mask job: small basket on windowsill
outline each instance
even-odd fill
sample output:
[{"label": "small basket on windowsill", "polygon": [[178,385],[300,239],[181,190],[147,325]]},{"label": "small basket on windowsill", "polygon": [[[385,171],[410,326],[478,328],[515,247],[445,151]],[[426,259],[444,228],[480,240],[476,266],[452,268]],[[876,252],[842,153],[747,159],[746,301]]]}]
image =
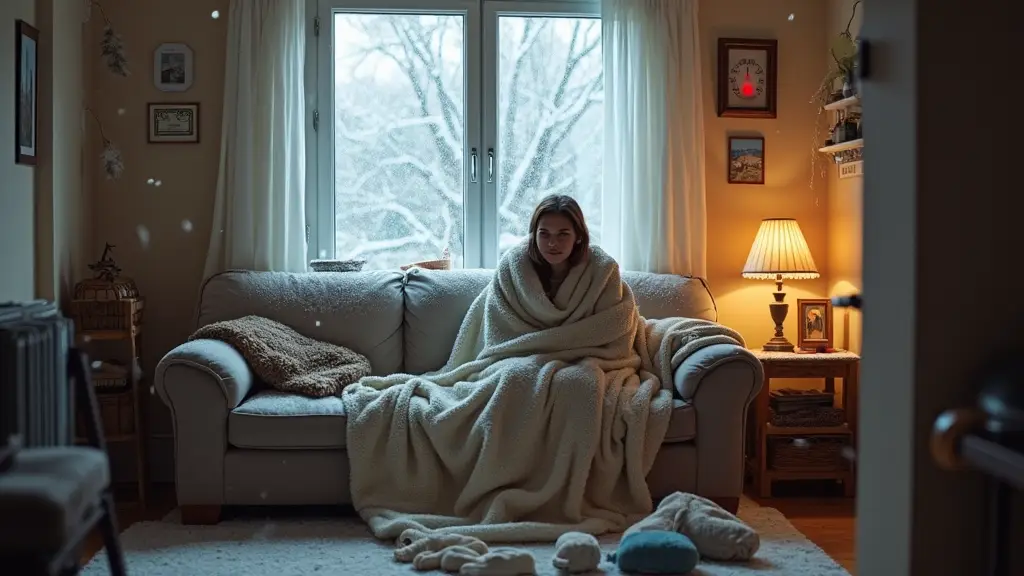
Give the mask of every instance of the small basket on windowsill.
[{"label": "small basket on windowsill", "polygon": [[422,261],[399,267],[403,272],[413,268],[418,268],[432,270],[452,270],[452,262],[450,256],[450,252],[447,248],[443,251],[441,259]]},{"label": "small basket on windowsill", "polygon": [[451,270],[451,259],[440,259],[436,260],[424,261],[402,266],[400,268],[403,272],[413,268],[418,268],[432,270]]}]

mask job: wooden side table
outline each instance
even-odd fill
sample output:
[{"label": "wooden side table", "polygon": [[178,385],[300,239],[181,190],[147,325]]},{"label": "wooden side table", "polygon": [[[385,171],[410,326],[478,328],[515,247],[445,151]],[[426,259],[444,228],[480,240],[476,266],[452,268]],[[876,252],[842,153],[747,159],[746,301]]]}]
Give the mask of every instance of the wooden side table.
[{"label": "wooden side table", "polygon": [[[783,441],[787,438],[809,441],[825,438],[834,439],[843,438],[851,450],[856,443],[857,404],[859,380],[859,356],[851,352],[818,353],[772,352],[761,350],[751,350],[764,366],[765,382],[755,402],[749,417],[754,421],[747,427],[751,432],[748,442],[747,464],[759,497],[771,497],[772,481],[785,480],[833,479],[843,482],[845,496],[854,496],[856,472],[851,458],[839,458],[835,467],[773,468],[771,460],[770,441]],[[835,394],[835,378],[843,379],[841,402],[846,421],[837,426],[804,427],[778,426],[771,424],[770,405],[771,380],[779,378],[821,378],[825,381],[824,392]]]},{"label": "wooden side table", "polygon": [[[130,359],[123,389],[115,392],[98,392],[97,397],[100,410],[101,424],[105,429],[105,445],[128,443],[134,444],[135,451],[137,504],[144,511],[147,506],[147,495],[149,483],[147,445],[146,410],[147,392],[145,388],[146,381],[141,368],[142,346],[142,324],[130,324],[124,329],[96,330],[77,330],[76,344],[85,349],[92,343],[121,341],[128,344]],[[119,376],[108,375],[94,369],[92,373],[92,379],[119,380]],[[76,436],[76,444],[83,445],[89,443],[82,433]],[[127,308],[132,303],[123,303]]]}]

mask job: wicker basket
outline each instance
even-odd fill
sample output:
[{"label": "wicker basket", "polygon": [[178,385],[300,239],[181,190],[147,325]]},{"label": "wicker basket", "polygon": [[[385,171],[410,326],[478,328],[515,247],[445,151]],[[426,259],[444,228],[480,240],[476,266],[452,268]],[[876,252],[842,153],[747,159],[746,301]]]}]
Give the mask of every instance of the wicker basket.
[{"label": "wicker basket", "polygon": [[812,437],[778,436],[769,437],[767,459],[769,468],[776,470],[801,471],[841,471],[849,469],[849,462],[843,455],[843,451],[850,443],[850,435],[821,435]]},{"label": "wicker basket", "polygon": [[433,270],[451,270],[451,259],[441,259],[437,260],[423,261],[399,267],[404,271],[408,270],[412,268],[417,268]]},{"label": "wicker basket", "polygon": [[128,368],[113,362],[99,362],[97,367],[95,364],[91,375],[94,387],[98,393],[106,393],[121,392],[127,390],[130,384],[129,376],[130,372]]},{"label": "wicker basket", "polygon": [[76,299],[71,302],[70,311],[77,330],[91,331],[96,330],[128,330],[135,326],[141,325],[144,300],[140,299],[116,300],[112,301],[92,300],[82,300]]},{"label": "wicker basket", "polygon": [[[97,397],[99,407],[100,417],[104,431],[106,437],[124,436],[135,432],[133,397],[130,389],[125,391],[110,393],[98,390]],[[83,414],[78,414],[76,418],[76,430],[78,437],[87,437],[84,424],[85,420]]]},{"label": "wicker basket", "polygon": [[777,413],[774,409],[770,409],[770,420],[773,425],[783,427],[829,427],[842,425],[846,421],[845,412],[842,408],[809,408],[790,412]]}]

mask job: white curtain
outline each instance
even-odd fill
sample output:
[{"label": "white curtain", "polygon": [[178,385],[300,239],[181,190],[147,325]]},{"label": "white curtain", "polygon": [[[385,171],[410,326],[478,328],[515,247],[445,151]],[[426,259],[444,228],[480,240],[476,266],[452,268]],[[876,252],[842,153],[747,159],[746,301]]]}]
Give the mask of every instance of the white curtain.
[{"label": "white curtain", "polygon": [[304,72],[305,60],[305,2],[272,0],[230,0],[220,163],[210,245],[205,268],[205,276],[233,268],[281,271],[306,271],[305,217],[305,134]]},{"label": "white curtain", "polygon": [[605,109],[602,247],[617,259],[624,269],[705,277],[706,271],[706,219],[702,82],[696,0],[602,0]]}]

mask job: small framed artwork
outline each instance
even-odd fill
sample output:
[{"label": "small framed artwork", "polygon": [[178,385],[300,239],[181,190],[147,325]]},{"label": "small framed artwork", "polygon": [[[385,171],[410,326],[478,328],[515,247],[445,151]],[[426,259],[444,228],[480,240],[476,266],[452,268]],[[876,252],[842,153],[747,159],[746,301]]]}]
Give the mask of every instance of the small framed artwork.
[{"label": "small framed artwork", "polygon": [[797,299],[798,318],[800,322],[798,331],[797,348],[803,351],[814,351],[821,352],[833,350],[833,329],[832,306],[830,299]]},{"label": "small framed artwork", "polygon": [[148,143],[199,143],[199,103],[149,103],[148,108]]},{"label": "small framed artwork", "polygon": [[718,100],[718,116],[723,117],[758,118],[777,118],[777,39],[754,39],[720,38],[718,42],[717,90]]},{"label": "small framed artwork", "polygon": [[765,143],[763,137],[728,137],[728,156],[729,160],[728,173],[728,184],[765,184]]},{"label": "small framed artwork", "polygon": [[166,43],[161,45],[154,51],[154,84],[160,90],[166,92],[183,92],[188,90],[193,82],[193,52],[187,45],[179,43]]},{"label": "small framed artwork", "polygon": [[838,165],[838,177],[841,179],[845,179],[863,176],[863,161],[858,160],[852,162],[842,163]]},{"label": "small framed artwork", "polygon": [[15,55],[15,100],[16,105],[15,122],[15,160],[16,164],[37,165],[38,133],[38,60],[39,32],[36,28],[21,20],[17,20],[15,35],[16,40]]}]

